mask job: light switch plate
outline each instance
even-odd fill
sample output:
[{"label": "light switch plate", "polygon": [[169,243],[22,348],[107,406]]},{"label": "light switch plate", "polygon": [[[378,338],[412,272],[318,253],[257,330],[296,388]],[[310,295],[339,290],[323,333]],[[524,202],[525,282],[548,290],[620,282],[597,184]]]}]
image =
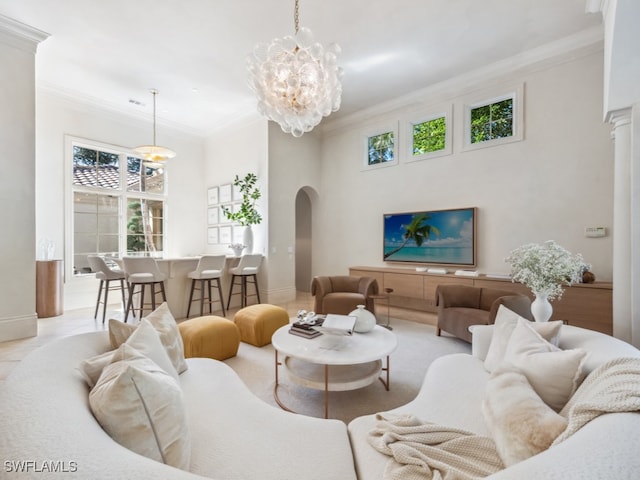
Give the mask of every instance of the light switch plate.
[{"label": "light switch plate", "polygon": [[598,237],[605,237],[606,235],[606,227],[585,227],[584,232],[585,237],[595,238]]}]

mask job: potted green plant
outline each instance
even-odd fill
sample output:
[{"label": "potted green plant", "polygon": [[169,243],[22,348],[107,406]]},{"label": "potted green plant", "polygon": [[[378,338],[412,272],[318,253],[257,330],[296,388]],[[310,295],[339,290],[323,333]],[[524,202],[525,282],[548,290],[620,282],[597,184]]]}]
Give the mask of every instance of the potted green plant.
[{"label": "potted green plant", "polygon": [[261,193],[259,189],[256,185],[257,181],[257,176],[252,173],[248,173],[242,178],[236,175],[233,182],[234,186],[239,188],[242,195],[242,201],[238,211],[232,212],[229,206],[223,205],[221,208],[226,218],[233,222],[236,222],[245,227],[246,227],[243,236],[243,243],[246,247],[247,253],[252,253],[253,247],[253,233],[251,229],[251,225],[256,225],[261,223],[262,217],[256,208],[257,200],[261,198]]}]

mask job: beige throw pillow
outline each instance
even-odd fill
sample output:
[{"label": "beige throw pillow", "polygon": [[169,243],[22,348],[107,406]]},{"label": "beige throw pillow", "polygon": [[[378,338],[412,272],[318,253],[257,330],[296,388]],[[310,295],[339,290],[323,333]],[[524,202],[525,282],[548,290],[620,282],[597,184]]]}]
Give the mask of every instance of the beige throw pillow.
[{"label": "beige throw pillow", "polygon": [[129,360],[117,361],[106,366],[96,385],[89,394],[90,407],[98,422],[114,441],[139,454],[155,460],[188,471],[190,464],[191,446],[184,401],[182,392],[177,382],[154,362],[124,345],[124,354]]},{"label": "beige throw pillow", "polygon": [[[139,327],[135,329],[122,345],[129,345],[153,361],[177,381],[178,379],[178,374],[170,359],[157,331],[149,322],[143,319]],[[80,365],[80,369],[90,388],[93,388],[106,365],[123,358],[120,356],[116,359],[112,358],[119,350],[106,352],[97,356],[82,361]]]},{"label": "beige throw pillow", "polygon": [[[171,313],[166,302],[144,318],[150,322],[160,335],[160,339],[166,350],[178,374],[186,371],[188,367],[184,357],[184,345],[175,319]],[[127,339],[137,327],[117,320],[111,319],[109,322],[109,335],[112,348],[116,348],[127,340]]]},{"label": "beige throw pillow", "polygon": [[555,412],[547,405],[541,399],[532,388],[524,374],[512,367],[499,367],[492,375],[486,386],[486,394],[482,407],[485,422],[502,460],[506,467],[527,459],[547,449],[552,443],[567,427],[567,420]]},{"label": "beige throw pillow", "polygon": [[[528,321],[503,305],[500,305],[495,320],[494,330],[484,364],[485,369],[490,373],[502,363],[511,336],[519,320]],[[540,334],[544,339],[557,346],[559,342],[559,336],[562,325],[562,321],[554,321],[550,322],[529,322],[534,330]]]},{"label": "beige throw pillow", "polygon": [[562,350],[543,339],[531,326],[531,322],[521,319],[517,324],[512,334],[505,354],[504,361],[518,368],[525,376],[535,391],[542,399],[548,405],[556,411],[560,411],[575,391],[582,378],[582,366],[587,352],[581,349]]}]

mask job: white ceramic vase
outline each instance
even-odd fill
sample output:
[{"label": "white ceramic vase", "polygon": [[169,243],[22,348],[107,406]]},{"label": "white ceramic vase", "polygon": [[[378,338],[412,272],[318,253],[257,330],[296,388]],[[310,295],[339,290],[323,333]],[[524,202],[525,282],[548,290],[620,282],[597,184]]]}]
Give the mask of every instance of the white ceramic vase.
[{"label": "white ceramic vase", "polygon": [[373,313],[365,309],[364,305],[358,305],[356,309],[349,313],[350,316],[356,316],[356,322],[354,328],[355,332],[362,333],[369,332],[375,328],[376,322],[376,318]]},{"label": "white ceramic vase", "polygon": [[535,294],[535,298],[531,305],[531,311],[535,321],[540,322],[547,322],[550,318],[552,314],[553,308],[546,295],[540,294]]},{"label": "white ceramic vase", "polygon": [[253,252],[253,234],[252,229],[250,225],[247,225],[244,230],[243,235],[243,243],[245,246],[245,250],[244,250],[246,254],[252,254]]}]

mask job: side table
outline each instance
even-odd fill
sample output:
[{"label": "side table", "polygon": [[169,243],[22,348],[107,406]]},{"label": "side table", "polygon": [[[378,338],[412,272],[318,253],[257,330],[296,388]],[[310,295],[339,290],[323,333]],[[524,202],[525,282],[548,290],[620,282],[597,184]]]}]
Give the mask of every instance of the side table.
[{"label": "side table", "polygon": [[61,315],[63,312],[63,260],[44,260],[42,261],[36,261],[36,311],[38,318],[46,318]]},{"label": "side table", "polygon": [[[380,325],[389,330],[392,330],[392,327],[390,325],[390,296],[394,289],[392,288],[384,288],[384,294],[371,295],[370,298],[374,299],[374,306],[375,304],[375,300],[386,301],[387,309],[387,320],[385,325]],[[376,313],[376,318],[378,318],[377,311]]]}]

